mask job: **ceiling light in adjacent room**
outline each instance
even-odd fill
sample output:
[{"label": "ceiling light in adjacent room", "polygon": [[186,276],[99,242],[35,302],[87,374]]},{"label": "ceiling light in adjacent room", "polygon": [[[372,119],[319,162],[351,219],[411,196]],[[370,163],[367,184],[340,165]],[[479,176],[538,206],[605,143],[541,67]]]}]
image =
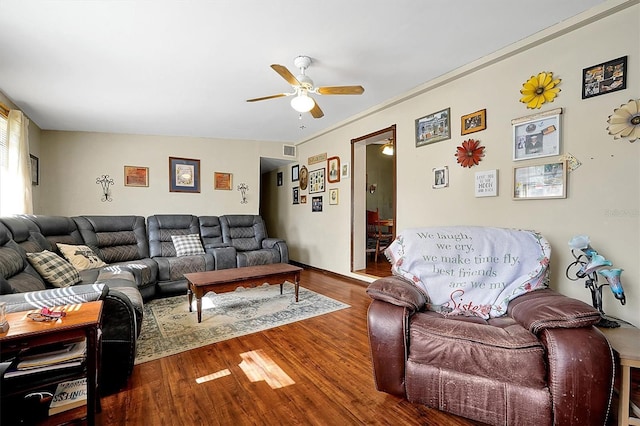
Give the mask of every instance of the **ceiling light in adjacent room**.
[{"label": "ceiling light in adjacent room", "polygon": [[394,155],[394,147],[392,142],[390,141],[388,142],[382,146],[381,151],[382,154],[387,155],[389,156]]}]

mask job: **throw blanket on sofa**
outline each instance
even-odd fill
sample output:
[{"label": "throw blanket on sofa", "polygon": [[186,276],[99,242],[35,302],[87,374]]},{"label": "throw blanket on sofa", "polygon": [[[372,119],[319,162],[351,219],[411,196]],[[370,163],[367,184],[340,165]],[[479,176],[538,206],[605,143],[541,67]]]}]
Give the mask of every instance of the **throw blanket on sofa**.
[{"label": "throw blanket on sofa", "polygon": [[486,319],[504,315],[510,300],[526,292],[547,287],[548,266],[550,255],[550,246],[542,236],[532,231],[485,227],[472,227],[454,226],[408,229],[403,231],[387,249],[385,253],[392,265],[392,272],[409,280],[426,292],[432,305],[441,306],[451,314],[475,315]]}]

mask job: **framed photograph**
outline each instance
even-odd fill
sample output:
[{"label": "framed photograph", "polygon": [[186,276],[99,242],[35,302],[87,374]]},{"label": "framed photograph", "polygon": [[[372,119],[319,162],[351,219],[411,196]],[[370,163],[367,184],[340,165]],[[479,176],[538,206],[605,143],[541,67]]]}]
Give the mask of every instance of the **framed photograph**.
[{"label": "framed photograph", "polygon": [[322,168],[309,172],[309,194],[324,192],[325,190],[325,170],[326,169]]},{"label": "framed photograph", "polygon": [[200,193],[200,160],[174,157],[169,157],[170,185],[170,192],[177,192]]},{"label": "framed photograph", "polygon": [[490,171],[475,172],[475,197],[492,197],[498,195],[498,170],[488,170]]},{"label": "framed photograph", "polygon": [[214,190],[232,190],[232,173],[214,172]]},{"label": "framed photograph", "polygon": [[323,210],[323,197],[321,196],[315,196],[313,197],[312,198],[312,212],[322,212]]},{"label": "framed photograph", "polygon": [[281,172],[277,172],[277,186],[282,186],[283,184],[283,173]]},{"label": "framed photograph", "polygon": [[432,189],[438,189],[443,188],[448,186],[449,182],[448,171],[448,166],[444,166],[442,167],[432,168],[433,177],[432,178]]},{"label": "framed photograph", "polygon": [[300,170],[299,175],[299,186],[301,190],[306,190],[309,182],[309,173],[307,168],[303,165]]},{"label": "framed photograph", "polygon": [[338,205],[339,203],[339,189],[337,188],[333,188],[329,190],[329,204],[332,205]]},{"label": "framed photograph", "polygon": [[483,109],[470,114],[461,117],[461,135],[465,135],[471,133],[477,132],[486,129],[486,109]]},{"label": "framed photograph", "polygon": [[416,147],[418,147],[436,142],[442,141],[451,138],[450,129],[450,108],[448,108],[432,114],[431,114],[415,120]]},{"label": "framed photograph", "polygon": [[149,187],[149,167],[129,166],[124,166],[124,185],[134,187]]},{"label": "framed photograph", "polygon": [[334,157],[328,158],[327,163],[328,177],[327,179],[329,183],[336,183],[340,181],[341,175],[340,160],[338,156]]},{"label": "framed photograph", "polygon": [[560,116],[562,113],[562,107],[551,111],[512,120],[513,136],[513,161],[516,161],[541,157],[552,156],[560,155],[561,129]]},{"label": "framed photograph", "polygon": [[299,180],[299,165],[294,165],[291,170],[292,182],[300,181]]},{"label": "framed photograph", "polygon": [[292,196],[293,204],[299,204],[299,187],[293,187],[292,192]]},{"label": "framed photograph", "polygon": [[348,179],[350,176],[350,164],[348,163],[343,163],[341,166],[341,178],[344,179]]},{"label": "framed photograph", "polygon": [[300,204],[306,204],[307,202],[307,196],[305,195],[300,195]]},{"label": "framed photograph", "polygon": [[561,161],[513,168],[513,200],[537,199],[566,198],[566,192],[567,174],[566,161]]},{"label": "framed photograph", "polygon": [[39,185],[39,158],[35,156],[30,154],[30,165],[31,181],[32,185]]},{"label": "framed photograph", "polygon": [[625,56],[583,69],[582,78],[582,99],[588,98],[624,89],[626,88],[627,66],[627,56]]}]

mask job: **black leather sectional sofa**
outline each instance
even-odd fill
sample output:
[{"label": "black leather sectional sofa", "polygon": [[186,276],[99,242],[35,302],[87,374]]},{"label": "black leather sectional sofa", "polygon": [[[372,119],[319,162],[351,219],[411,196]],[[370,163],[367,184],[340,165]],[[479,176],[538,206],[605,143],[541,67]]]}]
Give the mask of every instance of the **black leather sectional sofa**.
[{"label": "black leather sectional sofa", "polygon": [[[144,301],[154,298],[186,293],[185,273],[282,262],[289,262],[286,241],[268,237],[263,219],[256,215],[199,216],[171,214],[150,216],[146,218],[139,216],[80,216],[72,217],[27,215],[0,217],[0,302],[6,302],[8,312],[21,311],[51,306],[95,300],[104,300],[103,316],[102,389],[106,393],[119,389],[125,385],[134,365],[136,341],[141,327]],[[40,253],[46,250],[59,254],[58,244],[89,247],[106,265],[101,267],[79,271],[80,281],[70,287],[56,288],[39,274],[28,259],[30,253]],[[198,235],[203,253],[179,255],[173,242],[175,236]]]}]

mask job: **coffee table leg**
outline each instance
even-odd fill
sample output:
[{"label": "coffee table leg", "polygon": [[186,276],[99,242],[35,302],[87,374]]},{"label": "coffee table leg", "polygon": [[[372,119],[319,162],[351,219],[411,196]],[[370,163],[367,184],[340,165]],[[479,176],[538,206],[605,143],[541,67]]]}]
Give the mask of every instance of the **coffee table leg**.
[{"label": "coffee table leg", "polygon": [[299,286],[299,274],[296,274],[295,279],[295,301],[298,302]]},{"label": "coffee table leg", "polygon": [[188,286],[187,294],[188,298],[188,306],[189,312],[192,312],[192,302],[193,292],[189,283]]},{"label": "coffee table leg", "polygon": [[198,323],[202,322],[201,321],[202,311],[202,298],[196,295],[197,307],[197,311]]}]

